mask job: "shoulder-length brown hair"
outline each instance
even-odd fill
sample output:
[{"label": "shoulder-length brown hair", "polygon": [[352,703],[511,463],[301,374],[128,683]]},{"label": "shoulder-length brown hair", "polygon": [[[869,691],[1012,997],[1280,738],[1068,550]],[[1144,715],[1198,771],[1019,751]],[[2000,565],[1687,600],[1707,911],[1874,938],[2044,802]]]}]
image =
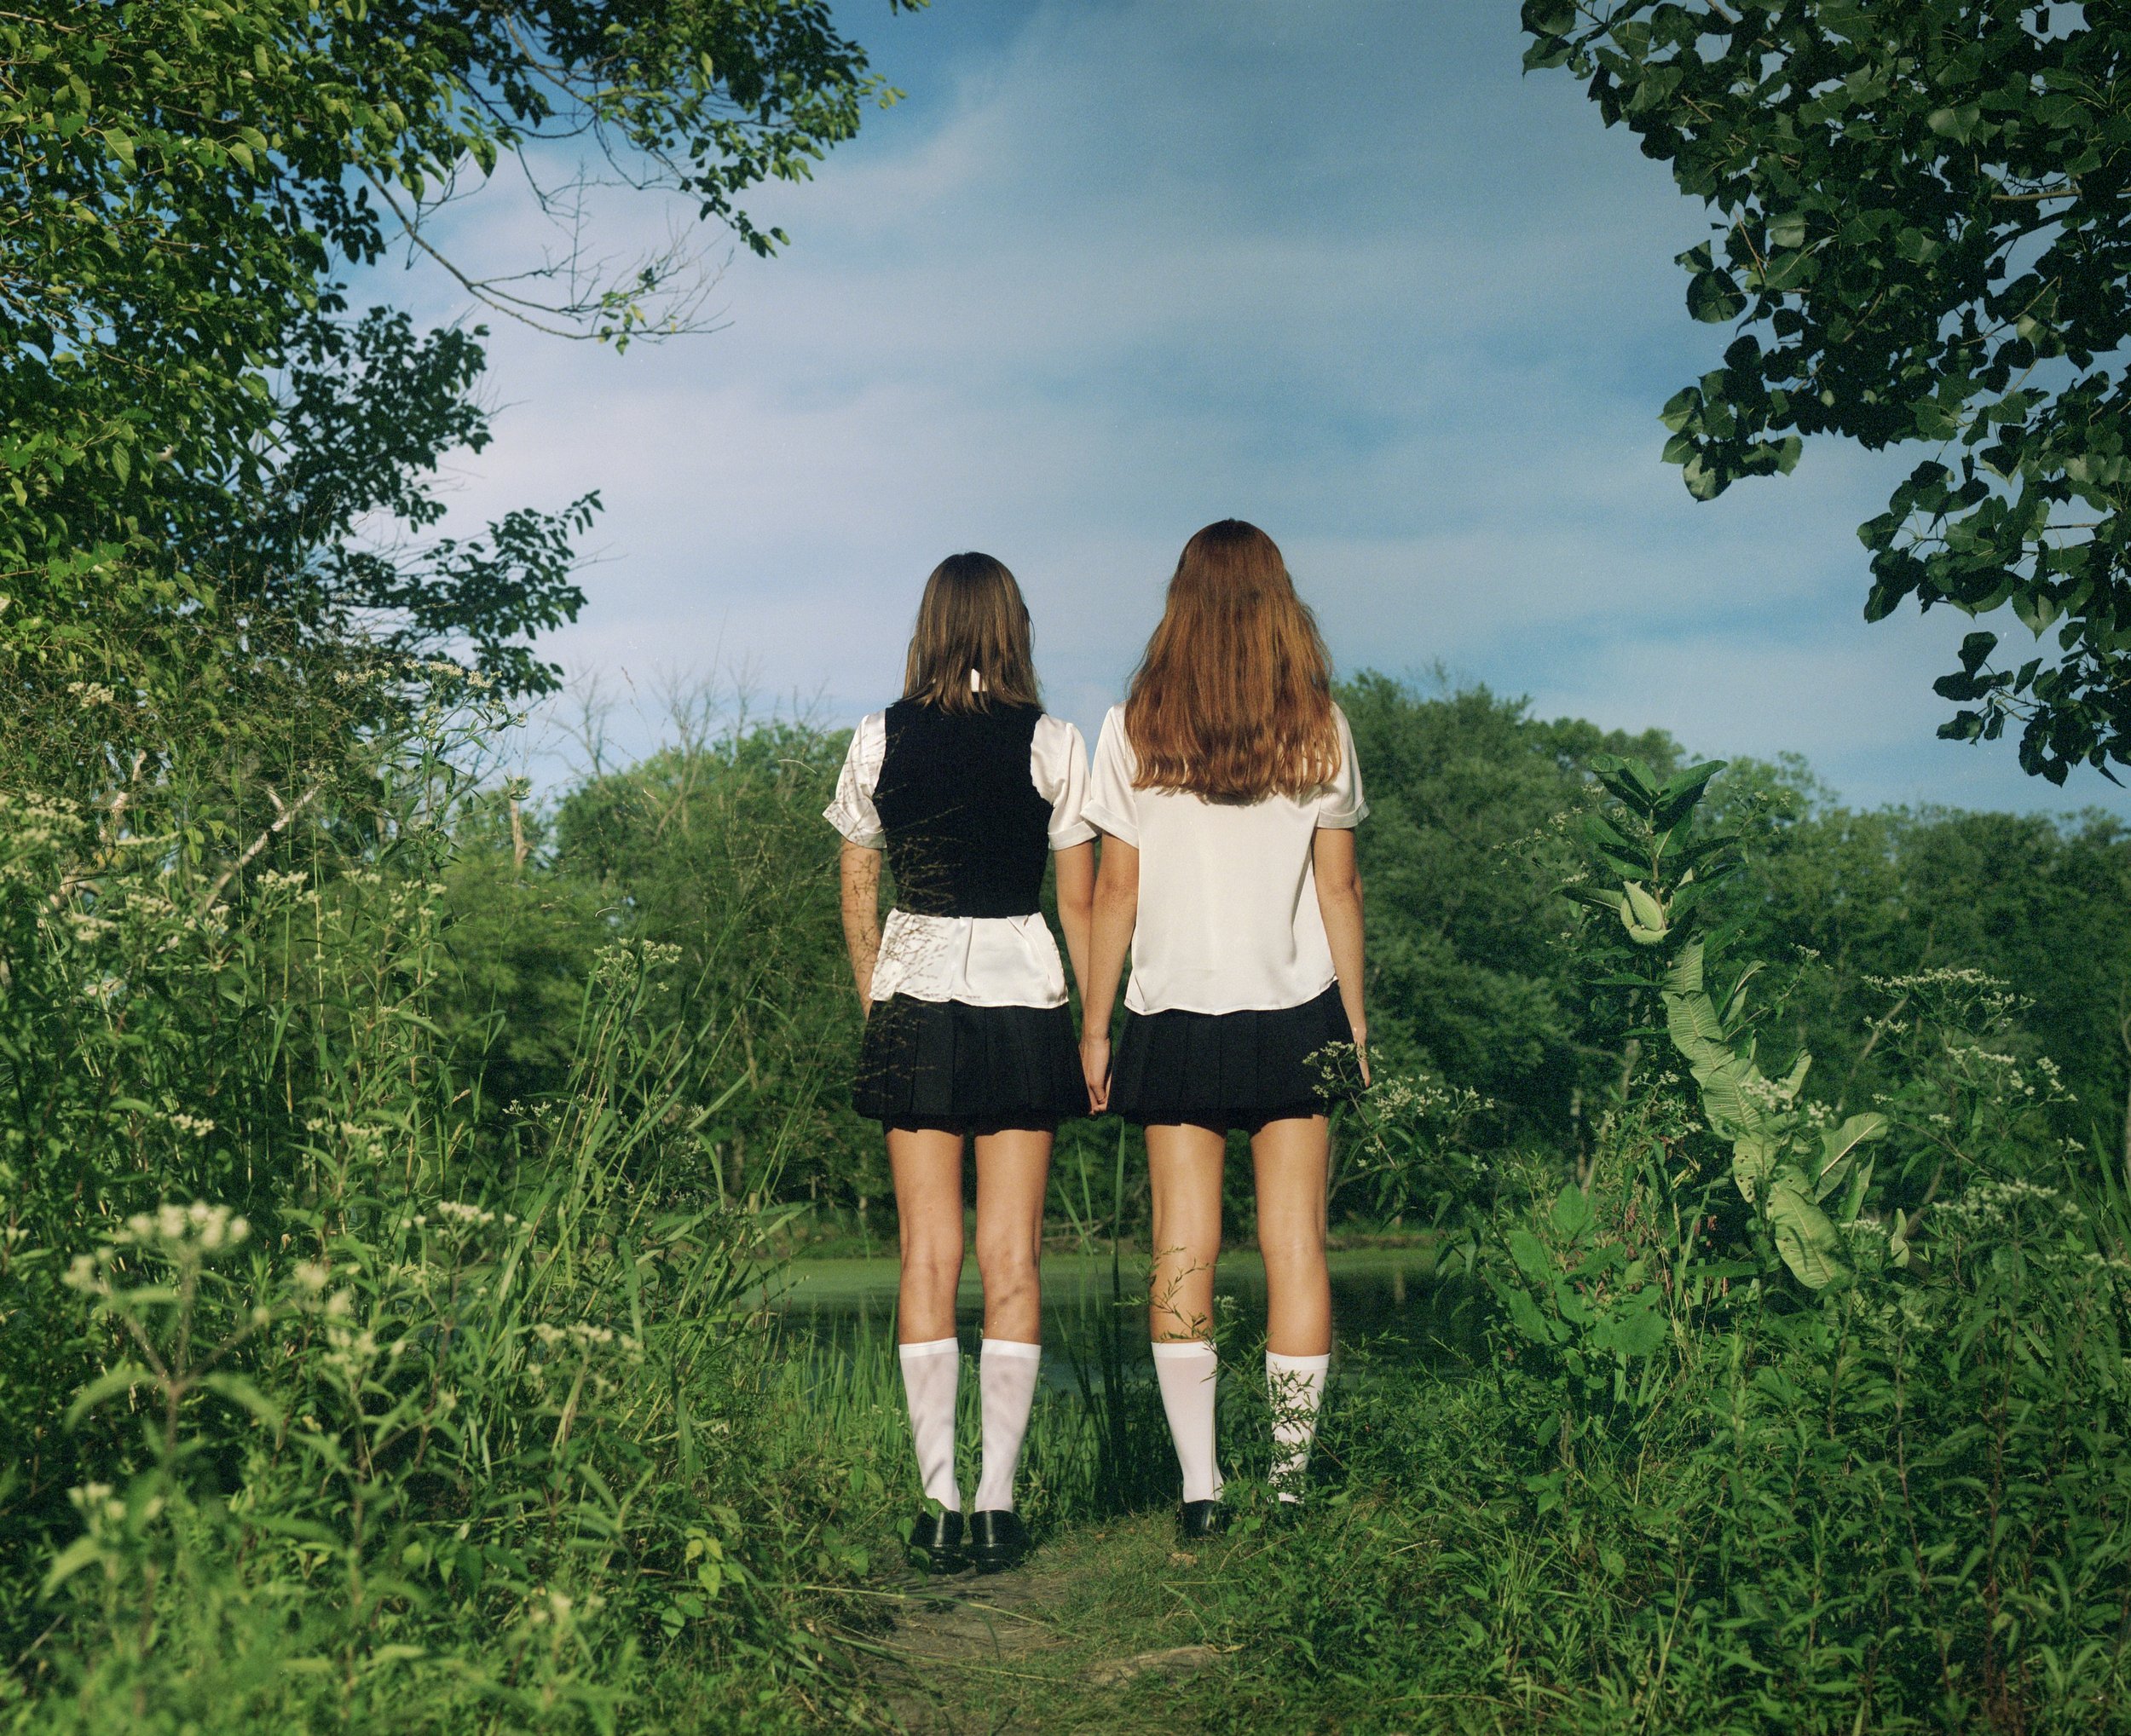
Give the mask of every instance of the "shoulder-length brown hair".
[{"label": "shoulder-length brown hair", "polygon": [[1314,617],[1297,596],[1277,545],[1258,528],[1233,518],[1205,527],[1187,542],[1169,586],[1165,610],[1129,688],[1124,722],[1137,763],[1135,787],[1186,790],[1215,802],[1249,804],[1277,792],[1300,798],[1331,781],[1340,768],[1340,749],[1331,699],[1330,658]]},{"label": "shoulder-length brown hair", "polygon": [[[908,654],[904,696],[954,712],[984,709],[992,704],[1033,705],[1041,698],[1031,655],[1031,618],[1015,578],[1000,561],[980,552],[952,554],[933,571],[925,587]],[[972,686],[971,672],[975,672],[982,685]]]}]

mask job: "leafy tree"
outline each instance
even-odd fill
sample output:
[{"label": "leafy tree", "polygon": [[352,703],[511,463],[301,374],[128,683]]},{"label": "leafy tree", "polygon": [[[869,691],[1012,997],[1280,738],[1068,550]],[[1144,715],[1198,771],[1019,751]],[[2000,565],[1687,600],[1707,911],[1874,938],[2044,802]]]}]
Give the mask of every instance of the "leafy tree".
[{"label": "leafy tree", "polygon": [[849,1107],[848,1088],[860,1029],[838,914],[835,835],[823,821],[848,736],[784,723],[707,728],[701,713],[678,741],[626,769],[584,780],[557,805],[552,824],[554,873],[593,891],[624,933],[679,950],[673,972],[684,1018],[702,1035],[699,1100],[717,1109],[701,1128],[707,1182],[728,1197],[822,1197],[840,1203],[883,1197],[888,1189],[879,1135]]},{"label": "leafy tree", "polygon": [[1712,808],[1747,832],[1749,863],[1738,912],[1741,950],[1779,966],[1799,965],[1782,1013],[1786,1041],[1822,1057],[1824,1085],[1841,1104],[1863,1109],[1889,1081],[1888,1056],[1871,1029],[1891,998],[1874,984],[1938,967],[1977,968],[2005,983],[2022,1001],[2008,1039],[2026,1059],[2045,1055],[2059,1064],[2075,1101],[2053,1111],[2058,1131],[2107,1152],[2122,1149],[2131,1100],[2131,1048],[2124,1040],[2131,1010],[2131,938],[2121,914],[2131,903],[2131,832],[2098,814],[2071,819],[1955,810],[1847,810],[1794,759],[1781,766],[1735,763],[1720,781]]},{"label": "leafy tree", "polygon": [[1584,79],[1607,124],[1623,123],[1687,193],[1713,209],[1720,237],[1682,254],[1693,316],[1741,327],[1718,367],[1666,405],[1666,454],[1697,499],[1712,499],[1741,477],[1790,471],[1807,435],[1843,434],[1874,450],[1916,441],[1934,448],[1859,533],[1871,554],[1867,620],[1943,602],[1978,617],[2007,607],[2036,638],[2055,627],[2055,646],[2013,666],[1999,663],[1996,633],[1973,632],[1936,691],[1962,707],[1938,732],[1955,740],[1993,739],[2018,720],[2022,767],[2060,784],[2075,764],[2131,764],[2131,456],[2125,445],[2131,374],[2117,369],[2131,325],[2131,14],[2120,1],[1927,0],[1526,0],[1527,67],[1565,66]]},{"label": "leafy tree", "polygon": [[[403,314],[349,314],[347,271],[378,262],[396,239],[437,260],[491,309],[619,345],[656,323],[682,324],[684,250],[603,274],[576,254],[483,278],[444,254],[431,234],[436,212],[505,163],[550,143],[625,164],[632,184],[677,189],[763,252],[783,238],[752,222],[741,201],[766,179],[804,177],[812,159],[852,133],[879,85],[822,0],[677,0],[533,6],[429,0],[327,5],[309,0],[65,0],[0,20],[0,625],[22,683],[118,675],[126,684],[176,685],[269,612],[321,632],[362,623],[406,650],[467,642],[491,677],[523,689],[552,679],[523,640],[577,611],[568,545],[597,503],[508,516],[480,538],[403,552],[355,533],[380,518],[419,534],[442,510],[420,480],[447,450],[484,442],[488,423],[471,395],[481,366],[480,330],[417,333]],[[567,224],[582,206],[540,187],[542,202]]]},{"label": "leafy tree", "polygon": [[1670,768],[1678,749],[1659,731],[1632,737],[1573,719],[1546,723],[1528,717],[1526,706],[1476,687],[1434,696],[1379,674],[1365,673],[1341,689],[1367,785],[1372,816],[1359,837],[1370,896],[1372,1036],[1394,1065],[1422,1065],[1495,1100],[1511,1126],[1556,1139],[1571,1137],[1583,1087],[1618,1064],[1586,1029],[1561,941],[1566,913],[1555,894],[1569,866],[1562,817],[1583,802],[1589,761],[1604,752],[1636,753]]}]

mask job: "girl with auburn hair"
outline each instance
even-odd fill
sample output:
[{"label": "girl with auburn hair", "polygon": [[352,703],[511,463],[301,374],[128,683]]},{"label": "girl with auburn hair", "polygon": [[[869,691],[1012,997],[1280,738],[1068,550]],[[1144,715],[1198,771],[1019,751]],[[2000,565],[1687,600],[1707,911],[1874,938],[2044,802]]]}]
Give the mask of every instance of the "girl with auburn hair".
[{"label": "girl with auburn hair", "polygon": [[[1365,1087],[1368,1077],[1362,989],[1363,910],[1353,829],[1367,813],[1348,725],[1331,696],[1328,653],[1273,540],[1251,524],[1226,519],[1190,539],[1169,583],[1165,609],[1123,705],[1111,709],[1100,735],[1084,816],[1104,833],[1083,1001],[1082,1058],[1092,1108],[1110,1108],[1145,1127],[1152,1187],[1154,1258],[1149,1318],[1156,1370],[1183,1479],[1181,1528],[1188,1538],[1217,1531],[1225,1521],[1215,1448],[1215,1349],[1210,1335],[1227,1131],[1239,1128],[1250,1136],[1268,1305],[1267,1374],[1274,1408],[1273,1483],[1285,1514],[1297,1503],[1328,1368],[1331,1323],[1325,1240],[1329,1098],[1313,1056],[1333,1044],[1355,1045]],[[1109,1035],[1112,1006],[1129,946],[1132,969],[1114,1063]]]},{"label": "girl with auburn hair", "polygon": [[[1046,862],[1055,856],[1060,920],[1077,978],[1084,978],[1094,873],[1093,828],[1082,816],[1088,758],[1077,729],[1040,710],[1027,610],[1012,573],[991,557],[969,552],[945,559],[927,580],[909,653],[904,698],[859,723],[826,816],[841,834],[841,915],[857,989],[866,1015],[853,1100],[885,1129],[898,1211],[902,1262],[898,1307],[899,1358],[924,1496],[912,1543],[934,1569],[1006,1566],[1026,1551],[1027,1533],[1012,1508],[1014,1475],[1037,1381],[1040,1313],[1038,1260],[1050,1151],[1057,1122],[1088,1110],[1059,949],[1040,910]],[[982,1399],[982,1469],[967,1537],[956,1473],[956,1408],[960,1366],[955,1301],[964,1257],[962,1153],[973,1143],[977,1179],[976,1245],[985,1309],[979,1372]],[[881,926],[878,888],[883,853],[895,877],[896,906]]]}]

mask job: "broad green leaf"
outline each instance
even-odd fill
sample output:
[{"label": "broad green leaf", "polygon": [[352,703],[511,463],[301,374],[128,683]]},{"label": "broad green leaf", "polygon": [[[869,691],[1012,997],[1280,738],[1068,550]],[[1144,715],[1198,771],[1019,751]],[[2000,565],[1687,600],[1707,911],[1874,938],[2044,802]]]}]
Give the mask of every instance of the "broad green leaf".
[{"label": "broad green leaf", "polygon": [[1656,1307],[1647,1304],[1623,1303],[1607,1313],[1594,1329],[1593,1338],[1603,1347],[1631,1358],[1648,1357],[1665,1344],[1670,1332],[1668,1318]]},{"label": "broad green leaf", "polygon": [[1724,323],[1735,319],[1747,309],[1747,298],[1727,272],[1714,269],[1699,274],[1690,280],[1687,293],[1687,308],[1695,320],[1706,323]]},{"label": "broad green leaf", "polygon": [[1556,1266],[1552,1257],[1545,1246],[1531,1231],[1520,1226],[1507,1231],[1504,1240],[1513,1261],[1526,1277],[1542,1285],[1551,1283],[1556,1273]]},{"label": "broad green leaf", "polygon": [[1794,1175],[1786,1172],[1770,1184],[1765,1211],[1778,1252],[1798,1281],[1816,1291],[1849,1276],[1839,1231],[1803,1189]]},{"label": "broad green leaf", "polygon": [[1766,225],[1770,245],[1776,248],[1794,251],[1805,247],[1807,231],[1807,218],[1804,211],[1794,211],[1770,218]]},{"label": "broad green leaf", "polygon": [[1551,1222],[1555,1233],[1564,1240],[1574,1241],[1588,1227],[1591,1220],[1591,1210],[1588,1197],[1583,1189],[1572,1181],[1564,1185],[1551,1208]]},{"label": "broad green leaf", "polygon": [[1575,28],[1579,14],[1574,0],[1525,0],[1519,13],[1522,27],[1529,34],[1551,37],[1566,36]]},{"label": "broad green leaf", "polygon": [[1816,1198],[1824,1198],[1839,1181],[1836,1168],[1859,1145],[1884,1136],[1887,1127],[1886,1118],[1878,1112],[1865,1112],[1850,1116],[1838,1127],[1821,1130],[1822,1150],[1815,1191]]},{"label": "broad green leaf", "polygon": [[1519,1286],[1503,1285],[1499,1293],[1513,1326],[1528,1340],[1540,1346],[1550,1345],[1558,1341],[1559,1327],[1542,1315],[1528,1294]]},{"label": "broad green leaf", "polygon": [[1775,1168],[1777,1150],[1774,1141],[1760,1134],[1747,1134],[1734,1139],[1732,1175],[1740,1194],[1748,1203],[1755,1203],[1764,1192],[1766,1182]]},{"label": "broad green leaf", "polygon": [[1701,995],[1704,989],[1704,943],[1699,939],[1688,941],[1675,957],[1666,973],[1666,992],[1683,996]]}]

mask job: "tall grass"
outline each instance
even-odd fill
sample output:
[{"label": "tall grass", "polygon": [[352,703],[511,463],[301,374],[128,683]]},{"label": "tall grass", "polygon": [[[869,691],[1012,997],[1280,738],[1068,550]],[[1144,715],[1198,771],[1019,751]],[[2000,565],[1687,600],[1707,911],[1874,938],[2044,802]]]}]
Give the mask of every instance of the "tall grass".
[{"label": "tall grass", "polygon": [[[162,783],[97,806],[19,789],[0,799],[0,1088],[9,1106],[0,1156],[0,1717],[27,1729],[603,1729],[684,1666],[690,1707],[728,1700],[757,1722],[806,1722],[848,1695],[821,1625],[822,1587],[866,1573],[886,1537],[887,1481],[859,1442],[792,1427],[788,1379],[746,1299],[762,1225],[704,1187],[700,1129],[723,1105],[704,1083],[745,1073],[668,982],[673,949],[616,940],[582,986],[564,1074],[552,1093],[499,1110],[460,1074],[434,1014],[451,966],[444,885],[467,736],[494,723],[464,695],[427,701],[335,794],[269,815],[253,846],[211,783]],[[234,839],[211,871],[186,837]]]}]

